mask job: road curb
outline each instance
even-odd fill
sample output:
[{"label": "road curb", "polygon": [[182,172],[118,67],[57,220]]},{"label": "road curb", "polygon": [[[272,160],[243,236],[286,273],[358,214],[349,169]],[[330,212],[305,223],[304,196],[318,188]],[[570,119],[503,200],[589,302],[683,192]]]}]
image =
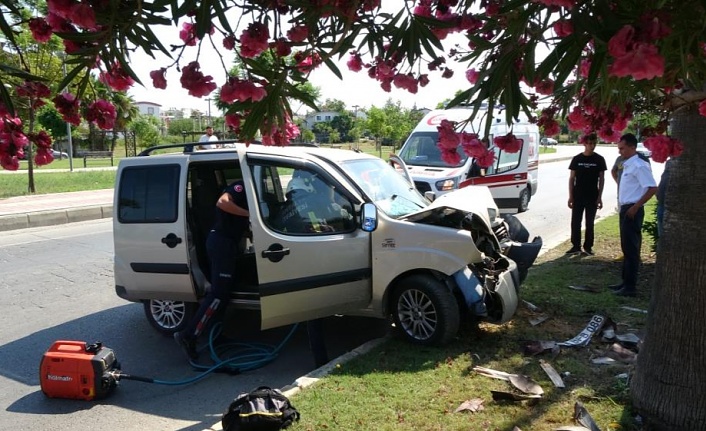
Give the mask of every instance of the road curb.
[{"label": "road curb", "polygon": [[13,214],[0,216],[0,232],[22,229],[50,226],[112,217],[112,205],[99,205],[92,206],[46,211],[39,211],[22,214]]}]

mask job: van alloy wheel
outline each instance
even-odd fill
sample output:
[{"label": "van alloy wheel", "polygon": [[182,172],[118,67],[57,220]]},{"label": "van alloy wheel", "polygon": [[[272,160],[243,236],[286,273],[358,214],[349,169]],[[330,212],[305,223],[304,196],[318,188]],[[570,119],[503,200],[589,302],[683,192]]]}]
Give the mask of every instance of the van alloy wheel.
[{"label": "van alloy wheel", "polygon": [[163,300],[146,300],[144,303],[144,310],[148,321],[157,331],[166,336],[170,336],[174,333],[184,329],[195,312],[197,304],[183,301]]},{"label": "van alloy wheel", "polygon": [[527,186],[520,194],[519,199],[518,212],[524,212],[528,210],[529,203],[531,196],[530,190]]},{"label": "van alloy wheel", "polygon": [[429,275],[414,275],[403,280],[395,291],[392,304],[395,323],[404,336],[413,343],[427,345],[442,345],[447,343],[456,335],[460,322],[460,315],[459,308],[454,296],[444,284]]}]

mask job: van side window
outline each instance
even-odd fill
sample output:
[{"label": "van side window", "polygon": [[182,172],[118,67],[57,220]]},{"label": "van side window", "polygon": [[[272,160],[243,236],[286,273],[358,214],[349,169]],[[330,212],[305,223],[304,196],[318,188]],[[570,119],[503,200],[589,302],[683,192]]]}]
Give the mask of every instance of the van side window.
[{"label": "van side window", "polygon": [[510,171],[517,168],[520,162],[523,149],[515,153],[510,153],[501,150],[497,147],[490,148],[496,153],[496,163],[486,171],[486,175],[499,174]]},{"label": "van side window", "polygon": [[162,166],[136,167],[127,168],[122,172],[118,202],[118,215],[120,223],[172,223],[177,220],[178,206],[178,191],[180,167],[176,165],[164,165]]},{"label": "van side window", "polygon": [[[336,186],[321,174],[308,169],[279,166],[258,167],[253,169],[254,174],[260,173],[263,178],[254,178],[260,185],[257,189],[261,215],[268,228],[278,232],[293,235],[322,235],[334,233],[351,232],[357,228],[353,216],[353,206],[342,193],[337,190]],[[279,190],[273,189],[280,186]]]}]

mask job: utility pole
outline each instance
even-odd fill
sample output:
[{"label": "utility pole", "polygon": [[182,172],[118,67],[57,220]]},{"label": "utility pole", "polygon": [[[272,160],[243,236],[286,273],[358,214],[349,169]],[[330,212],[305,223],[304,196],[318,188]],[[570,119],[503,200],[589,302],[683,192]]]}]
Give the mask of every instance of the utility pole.
[{"label": "utility pole", "polygon": [[205,99],[208,103],[208,121],[207,125],[210,126],[212,126],[211,117],[211,98],[207,98]]},{"label": "utility pole", "polygon": [[[358,106],[357,104],[352,106],[354,109],[354,124],[357,123],[357,118],[358,120],[357,114],[357,110],[358,112],[359,104]],[[357,151],[359,148],[359,140],[356,140],[355,147]]]},{"label": "utility pole", "polygon": [[[69,167],[71,173],[73,171],[73,158],[72,139],[71,124],[68,122],[66,122],[68,148]],[[66,68],[66,61],[65,55],[62,55],[62,65],[64,77],[66,77],[67,73]],[[64,90],[66,91],[66,87]]]}]

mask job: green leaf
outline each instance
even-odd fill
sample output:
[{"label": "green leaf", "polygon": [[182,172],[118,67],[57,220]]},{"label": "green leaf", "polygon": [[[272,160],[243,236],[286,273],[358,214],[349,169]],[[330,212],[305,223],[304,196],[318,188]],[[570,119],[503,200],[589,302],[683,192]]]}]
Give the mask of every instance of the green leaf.
[{"label": "green leaf", "polygon": [[324,62],[333,73],[341,80],[343,80],[342,74],[336,65],[330,58],[327,58]]}]

